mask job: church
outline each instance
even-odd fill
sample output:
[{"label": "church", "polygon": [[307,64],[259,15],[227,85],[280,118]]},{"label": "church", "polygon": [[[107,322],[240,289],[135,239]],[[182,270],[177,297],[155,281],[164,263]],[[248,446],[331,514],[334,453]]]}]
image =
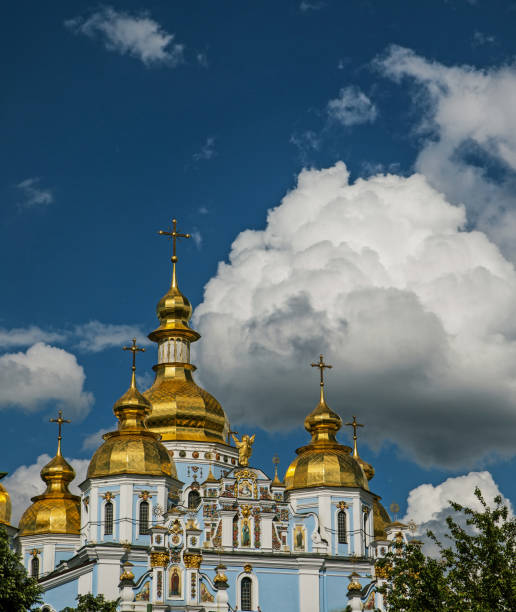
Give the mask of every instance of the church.
[{"label": "church", "polygon": [[171,232],[159,232],[171,238],[173,249],[171,286],[157,304],[158,327],[148,335],[158,346],[154,382],[147,391],[137,389],[136,379],[137,340],[123,349],[133,356],[128,388],[113,405],[113,431],[103,435],[103,442],[92,456],[84,482],[78,483],[80,495],[71,494],[69,487],[76,474],[66,459],[66,443],[62,444],[62,426],[68,422],[61,413],[53,420],[58,426],[57,450],[53,459],[40,471],[45,490],[33,498],[17,526],[10,525],[11,505],[8,492],[0,483],[0,522],[5,526],[30,576],[37,578],[43,590],[43,612],[57,612],[66,606],[75,606],[77,594],[103,594],[107,600],[117,600],[120,612],[217,612],[240,611],[269,612],[343,612],[349,604],[352,610],[386,609],[378,589],[384,579],[374,566],[393,541],[407,538],[407,526],[391,519],[370,485],[375,469],[358,454],[356,417],[351,419],[352,446],[341,444],[336,436],[344,423],[325,401],[325,362],[322,355],[311,366],[319,372],[319,402],[306,408],[307,444],[292,452],[292,462],[281,480],[277,468],[272,476],[251,461],[255,436],[236,437],[221,403],[194,382],[195,365],[190,362],[190,346],[201,337],[189,324],[193,308],[178,286],[176,240],[190,236],[178,232],[175,219]]}]

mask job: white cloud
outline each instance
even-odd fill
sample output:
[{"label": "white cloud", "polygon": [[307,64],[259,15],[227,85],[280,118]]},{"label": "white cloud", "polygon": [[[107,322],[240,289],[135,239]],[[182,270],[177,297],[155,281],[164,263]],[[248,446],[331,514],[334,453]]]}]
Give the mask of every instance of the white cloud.
[{"label": "white cloud", "polygon": [[[346,167],[341,161],[327,170],[303,170],[296,186],[268,216],[265,231],[243,231],[232,245],[228,264],[220,262],[216,276],[207,283],[203,303],[195,310],[195,323],[204,340],[195,349],[203,382],[225,405],[234,421],[276,430],[300,425],[317,400],[317,380],[308,365],[321,351],[334,368],[328,376],[328,402],[345,417],[357,413],[367,425],[363,438],[372,446],[391,440],[421,464],[453,467],[474,465],[488,455],[514,456],[513,429],[516,425],[516,327],[513,316],[516,305],[516,273],[494,244],[480,231],[466,231],[465,208],[452,205],[421,176],[375,176],[350,184]],[[486,405],[489,409],[489,429],[485,427]]]},{"label": "white cloud", "polygon": [[132,325],[107,324],[94,320],[85,324],[79,325],[74,328],[74,334],[79,340],[77,347],[80,350],[88,352],[99,352],[114,347],[120,347],[129,343],[133,337],[136,337],[139,345],[147,346],[151,344],[139,327]]},{"label": "white cloud", "polygon": [[423,58],[407,48],[392,45],[384,57],[376,61],[376,65],[388,76],[397,82],[405,78],[410,78],[416,87],[414,99],[419,103],[423,113],[419,128],[420,134],[427,136],[416,162],[416,169],[425,175],[434,186],[445,194],[452,203],[466,203],[469,220],[485,232],[510,255],[516,256],[514,237],[516,229],[516,115],[513,110],[516,97],[516,68],[512,65],[482,71],[469,66],[451,67]]},{"label": "white cloud", "polygon": [[140,374],[136,374],[136,382],[139,390],[142,391],[147,390],[153,383],[155,378],[154,374],[148,371],[144,371],[144,372]]},{"label": "white cloud", "polygon": [[425,542],[426,554],[437,554],[437,547],[426,538],[427,531],[431,530],[445,547],[449,543],[445,536],[448,532],[446,519],[449,515],[464,526],[464,513],[455,513],[451,506],[450,501],[455,502],[480,512],[484,509],[474,493],[476,486],[480,489],[487,504],[494,508],[493,500],[496,496],[501,495],[512,516],[512,505],[501,493],[491,474],[487,471],[481,472],[471,472],[465,475],[449,478],[439,485],[423,484],[409,492],[407,512],[402,521],[406,523],[413,520],[416,525],[416,530],[414,534]]},{"label": "white cloud", "polygon": [[31,208],[37,206],[44,206],[53,203],[54,199],[51,189],[40,187],[40,178],[35,177],[33,178],[29,178],[22,181],[16,185],[22,195],[22,199],[18,204],[19,208]]},{"label": "white cloud", "polygon": [[329,101],[327,107],[327,111],[330,118],[335,120],[345,126],[351,126],[374,121],[377,116],[377,109],[370,99],[357,86],[348,86],[340,90],[338,97]]},{"label": "white cloud", "polygon": [[102,436],[106,433],[116,430],[116,425],[114,425],[110,428],[103,428],[85,437],[84,442],[83,440],[82,450],[95,450],[101,445],[103,441]]},{"label": "white cloud", "polygon": [[199,64],[199,65],[207,69],[209,65],[206,53],[200,52],[196,54],[196,57]]},{"label": "white cloud", "polygon": [[[45,484],[42,480],[40,474],[42,468],[51,460],[51,456],[47,454],[43,454],[38,457],[36,463],[28,466],[22,465],[4,479],[2,483],[9,493],[12,501],[12,515],[11,524],[17,525],[22,514],[31,504],[31,498],[44,492],[45,488]],[[85,479],[87,470],[90,460],[74,459],[65,458],[71,464],[76,473],[76,477],[70,486],[71,493],[79,494],[78,484]],[[64,449],[66,454],[66,442],[65,440]]]},{"label": "white cloud", "polygon": [[51,401],[56,403],[57,407],[63,409],[68,416],[76,418],[84,416],[89,410],[93,402],[92,394],[84,390],[85,375],[82,367],[78,364],[75,356],[62,349],[38,342],[25,352],[9,353],[0,356],[0,408],[16,406],[31,413],[43,408]]},{"label": "white cloud", "polygon": [[297,147],[303,159],[306,159],[307,154],[312,150],[319,150],[321,142],[320,136],[315,132],[311,130],[306,131],[301,133],[295,133],[291,135],[290,139],[290,143]]},{"label": "white cloud", "polygon": [[132,15],[123,11],[117,11],[111,7],[105,7],[86,18],[78,17],[65,22],[65,26],[77,34],[83,34],[92,38],[99,37],[107,49],[123,55],[127,54],[140,60],[146,65],[157,64],[164,64],[174,67],[183,62],[184,45],[174,43],[175,36],[165,31],[161,25],[144,13],[137,15]]},{"label": "white cloud", "polygon": [[208,137],[205,142],[200,151],[193,155],[194,160],[198,161],[203,160],[209,160],[216,155],[215,146],[215,137]]},{"label": "white cloud", "polygon": [[36,326],[32,325],[26,328],[16,328],[10,329],[0,328],[0,349],[6,349],[14,347],[19,347],[28,346],[38,342],[62,342],[65,338],[65,334],[61,332],[46,331]]},{"label": "white cloud", "polygon": [[302,0],[302,1],[299,6],[300,11],[303,12],[316,11],[320,10],[326,6],[326,3],[321,1],[311,2],[307,0]]},{"label": "white cloud", "polygon": [[191,234],[193,240],[197,248],[200,249],[202,245],[202,237],[201,233],[197,230],[193,230]]},{"label": "white cloud", "polygon": [[477,46],[481,46],[495,43],[496,39],[493,35],[489,35],[479,31],[475,31],[473,37],[473,43]]}]

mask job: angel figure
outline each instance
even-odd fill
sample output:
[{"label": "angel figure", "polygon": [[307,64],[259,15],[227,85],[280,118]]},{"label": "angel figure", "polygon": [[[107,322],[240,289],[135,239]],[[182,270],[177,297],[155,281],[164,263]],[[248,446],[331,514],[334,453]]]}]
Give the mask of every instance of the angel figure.
[{"label": "angel figure", "polygon": [[255,438],[255,433],[251,436],[244,434],[241,441],[236,438],[234,434],[231,434],[236,447],[239,452],[239,466],[249,466],[249,459],[252,453],[252,446],[254,442]]}]

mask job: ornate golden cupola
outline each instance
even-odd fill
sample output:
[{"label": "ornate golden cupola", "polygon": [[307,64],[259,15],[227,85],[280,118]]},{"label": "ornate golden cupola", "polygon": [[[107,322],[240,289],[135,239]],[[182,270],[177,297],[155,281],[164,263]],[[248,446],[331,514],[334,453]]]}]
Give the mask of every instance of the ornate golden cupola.
[{"label": "ornate golden cupola", "polygon": [[151,410],[151,404],[137,389],[135,377],[135,361],[136,353],[145,350],[136,346],[136,339],[130,347],[124,347],[124,350],[132,351],[133,361],[130,387],[120,399],[115,403],[113,410],[118,420],[118,430],[103,435],[104,443],[97,449],[90,462],[87,474],[88,478],[127,474],[157,476],[176,476],[175,463],[170,459],[167,449],[159,442],[160,436],[148,429],[145,424],[145,419]]},{"label": "ornate golden cupola", "polygon": [[359,487],[368,490],[368,484],[366,476],[361,466],[351,455],[351,448],[340,444],[336,438],[336,433],[340,430],[342,423],[340,416],[330,409],[325,400],[324,391],[324,369],[333,367],[324,363],[322,354],[318,363],[313,363],[311,367],[318,367],[320,371],[320,400],[318,405],[305,419],[305,429],[313,436],[309,444],[296,450],[298,456],[290,465],[285,476],[286,489],[290,490],[317,487]]},{"label": "ornate golden cupola", "polygon": [[41,470],[41,477],[47,486],[46,491],[42,494],[32,498],[33,503],[24,513],[19,523],[19,536],[42,534],[65,534],[78,535],[80,530],[80,497],[72,494],[67,487],[75,477],[75,472],[71,465],[63,458],[61,451],[61,442],[62,438],[61,431],[62,424],[71,422],[62,418],[62,411],[59,411],[57,419],[50,419],[50,421],[58,423],[58,444],[56,456]]},{"label": "ornate golden cupola", "polygon": [[[0,482],[0,524],[10,525],[11,515],[11,511],[12,509],[10,496],[8,492]],[[0,481],[7,475],[7,472],[0,472]]]},{"label": "ornate golden cupola", "polygon": [[172,440],[184,440],[227,443],[229,424],[226,414],[217,400],[210,394],[195,383],[192,375],[196,368],[190,361],[190,345],[199,339],[200,335],[188,325],[193,311],[190,302],[181,292],[178,286],[176,271],[176,242],[178,238],[189,238],[190,234],[177,233],[176,222],[174,218],[172,230],[158,232],[172,240],[172,280],[170,288],[157,304],[157,314],[160,324],[158,328],[149,334],[149,339],[158,344],[158,363],[154,367],[156,374],[154,384],[143,394],[152,403],[152,410],[146,421],[150,430],[161,435],[163,441]]}]

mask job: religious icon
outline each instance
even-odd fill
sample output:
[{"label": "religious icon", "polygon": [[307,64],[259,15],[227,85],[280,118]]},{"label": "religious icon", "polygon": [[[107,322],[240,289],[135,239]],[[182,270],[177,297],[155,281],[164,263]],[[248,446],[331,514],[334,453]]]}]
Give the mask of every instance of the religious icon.
[{"label": "religious icon", "polygon": [[244,497],[251,497],[252,493],[251,483],[247,480],[242,480],[239,486],[239,496]]},{"label": "religious icon", "polygon": [[147,581],[140,592],[136,594],[135,599],[137,601],[149,601],[150,597],[150,583],[151,582]]},{"label": "religious icon", "polygon": [[242,546],[250,546],[250,533],[249,522],[246,518],[243,523],[242,530]]},{"label": "religious icon", "polygon": [[294,550],[299,551],[305,551],[305,532],[302,525],[296,525],[294,532]]},{"label": "religious icon", "polygon": [[246,434],[242,436],[242,440],[240,441],[234,436],[236,435],[231,434],[234,441],[235,445],[239,452],[239,465],[244,466],[248,466],[249,462],[252,452],[252,446],[254,442],[255,438],[255,433],[251,436]]},{"label": "religious icon", "polygon": [[175,597],[181,597],[181,583],[180,574],[181,570],[176,567],[170,568],[170,596]]}]

